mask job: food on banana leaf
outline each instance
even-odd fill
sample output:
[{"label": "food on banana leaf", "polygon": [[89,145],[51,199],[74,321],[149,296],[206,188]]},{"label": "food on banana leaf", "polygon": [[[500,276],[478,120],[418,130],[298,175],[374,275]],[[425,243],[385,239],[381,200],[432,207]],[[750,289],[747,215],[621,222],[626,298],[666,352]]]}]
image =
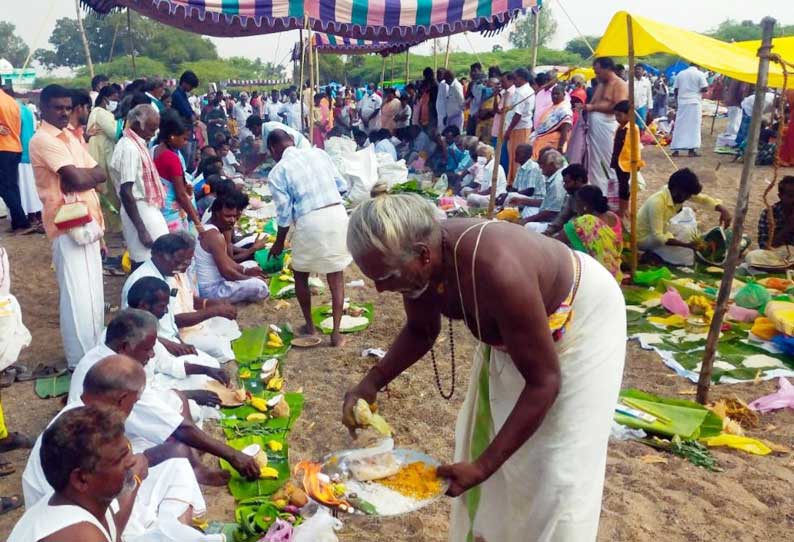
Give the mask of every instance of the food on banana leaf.
[{"label": "food on banana leaf", "polygon": [[[345,314],[342,317],[340,321],[340,331],[345,331],[357,328],[361,326],[369,324],[369,320],[365,317],[361,316],[356,317]],[[324,329],[333,329],[333,316],[325,319],[320,323],[320,327]]]}]

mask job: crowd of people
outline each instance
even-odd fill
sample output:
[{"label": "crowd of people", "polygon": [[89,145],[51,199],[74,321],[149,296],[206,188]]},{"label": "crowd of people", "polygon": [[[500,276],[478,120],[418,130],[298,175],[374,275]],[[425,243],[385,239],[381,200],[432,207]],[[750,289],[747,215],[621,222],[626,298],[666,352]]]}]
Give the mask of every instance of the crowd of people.
[{"label": "crowd of people", "polygon": [[[298,334],[314,337],[309,279],[312,274],[326,275],[332,298],[331,346],[343,346],[344,271],[353,261],[378,289],[404,295],[407,321],[386,356],[345,396],[344,424],[356,428],[352,409],[358,397],[374,403],[376,393],[431,349],[441,329],[441,316],[463,320],[479,342],[470,386],[458,425],[455,464],[440,467],[454,497],[478,486],[480,504],[456,500],[452,518],[453,540],[596,539],[610,422],[622,376],[627,331],[620,283],[632,161],[644,165],[628,144],[667,123],[674,153],[699,154],[702,99],[710,84],[695,65],[678,74],[674,83],[675,115],[668,110],[669,89],[663,77],[651,81],[639,65],[635,72],[636,134],[632,134],[625,72],[609,58],[596,58],[592,82],[577,75],[566,82],[556,73],[473,65],[464,79],[448,69],[424,69],[422,80],[397,88],[295,87],[263,93],[196,92],[201,83],[193,72],[184,72],[172,90],[157,76],[122,85],[94,76],[91,91],[49,85],[41,91],[37,108],[15,99],[11,88],[0,93],[0,175],[14,233],[43,232],[49,238],[59,291],[60,330],[71,383],[67,404],[35,442],[8,430],[0,414],[0,451],[33,447],[23,479],[25,514],[8,541],[67,539],[106,540],[211,540],[188,526],[206,510],[199,484],[222,485],[229,475],[202,462],[202,453],[223,458],[250,480],[259,476],[256,461],[202,431],[205,409],[219,404],[218,396],[204,388],[209,381],[230,384],[225,365],[235,359],[230,342],[239,337],[238,304],[260,302],[269,296],[268,278],[253,256],[267,247],[263,238],[242,239],[236,226],[249,205],[245,179],[265,166],[277,229],[268,258],[278,258],[291,246],[296,295],[305,321]],[[349,214],[344,204],[351,186],[324,149],[336,138],[404,163],[410,171],[446,178],[446,197],[471,209],[487,207],[494,191],[499,221],[439,218],[440,209],[417,195],[391,194],[379,188]],[[637,219],[638,244],[649,259],[684,266],[694,258],[695,242],[671,233],[670,222],[688,200],[715,211],[726,228],[732,215],[721,202],[704,194],[697,174],[683,167],[641,205]],[[117,312],[106,322],[103,274],[114,268],[103,238],[116,225],[131,261]],[[785,226],[763,245],[785,244],[794,236],[794,178],[783,180],[774,218]],[[4,253],[0,294],[9,296],[8,263]],[[20,497],[3,497],[1,513],[23,505]],[[489,419],[480,416],[491,394],[500,394]]]}]

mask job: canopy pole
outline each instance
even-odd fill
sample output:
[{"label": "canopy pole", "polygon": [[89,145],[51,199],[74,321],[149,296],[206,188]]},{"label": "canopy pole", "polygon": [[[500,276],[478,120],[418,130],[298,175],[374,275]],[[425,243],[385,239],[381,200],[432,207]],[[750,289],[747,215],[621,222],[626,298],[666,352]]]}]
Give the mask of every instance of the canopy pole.
[{"label": "canopy pole", "polygon": [[394,56],[390,54],[390,81],[393,82],[395,81],[395,67]]},{"label": "canopy pole", "polygon": [[380,88],[383,89],[385,80],[386,61],[386,57],[382,57],[382,66],[380,82]]},{"label": "canopy pole", "polygon": [[634,72],[636,59],[635,54],[633,32],[633,21],[631,15],[627,14],[626,19],[627,24],[629,75],[628,81],[629,107],[629,139],[631,156],[630,165],[630,214],[631,230],[630,235],[631,257],[631,270],[632,276],[636,272],[638,263],[637,231],[638,175],[638,165],[639,143],[636,130],[636,119],[634,93],[635,81]]},{"label": "canopy pole", "polygon": [[715,124],[716,119],[718,114],[718,111],[720,104],[721,97],[718,97],[717,102],[715,107],[714,116],[713,114],[710,130],[710,134],[713,135]]},{"label": "canopy pole", "polygon": [[300,57],[299,78],[298,85],[297,85],[300,103],[301,125],[301,129],[302,133],[306,133],[305,104],[303,88],[304,82],[304,72],[306,56],[306,43],[304,42],[303,31],[303,27],[300,30],[300,44],[301,50]]},{"label": "canopy pole", "polygon": [[319,49],[315,47],[314,49],[315,53],[315,57],[316,75],[315,80],[317,87],[318,92],[319,92],[321,76],[320,78],[320,62]]},{"label": "canopy pole", "polygon": [[498,173],[501,166],[500,165],[502,149],[505,143],[503,137],[504,128],[505,128],[506,113],[508,109],[504,103],[500,119],[499,128],[496,147],[494,152],[492,174],[490,190],[489,203],[486,217],[489,219],[493,219],[494,215],[498,177]]},{"label": "canopy pole", "polygon": [[86,58],[86,61],[90,76],[93,78],[95,74],[88,41],[83,24],[81,10],[79,0],[75,0],[76,18]]},{"label": "canopy pole", "polygon": [[308,49],[307,53],[309,61],[308,65],[309,75],[309,102],[308,107],[309,109],[307,122],[309,139],[311,142],[312,139],[314,123],[313,117],[314,107],[314,95],[315,75],[313,55],[313,37],[311,28],[307,22],[308,34]]},{"label": "canopy pole", "polygon": [[[136,58],[135,53],[134,45],[132,37],[132,29],[131,16],[129,6],[126,10],[127,25],[127,29],[128,45],[130,50],[131,60],[133,72],[133,77],[137,78]],[[93,69],[91,69],[92,75],[93,77]]]},{"label": "canopy pole", "polygon": [[433,39],[433,68],[434,72],[436,72],[438,67],[437,56],[437,39]]},{"label": "canopy pole", "polygon": [[446,51],[444,61],[444,70],[448,69],[449,60],[450,52],[451,36],[450,34],[447,38]]},{"label": "canopy pole", "polygon": [[406,86],[409,84],[410,76],[409,53],[409,49],[411,48],[407,48],[405,52],[405,81]]},{"label": "canopy pole", "polygon": [[537,58],[539,35],[539,20],[540,12],[533,9],[532,14],[532,36],[531,59],[531,70],[533,74],[537,64]]},{"label": "canopy pole", "polygon": [[759,63],[755,94],[755,101],[750,125],[734,215],[731,242],[729,246],[722,279],[702,361],[697,390],[697,401],[703,405],[707,402],[712,375],[713,365],[716,349],[740,254],[739,248],[743,232],[748,205],[750,183],[755,164],[760,127],[765,103],[764,96],[768,82],[768,74],[773,31],[776,20],[766,16],[761,22],[762,30],[762,43],[758,51]]}]

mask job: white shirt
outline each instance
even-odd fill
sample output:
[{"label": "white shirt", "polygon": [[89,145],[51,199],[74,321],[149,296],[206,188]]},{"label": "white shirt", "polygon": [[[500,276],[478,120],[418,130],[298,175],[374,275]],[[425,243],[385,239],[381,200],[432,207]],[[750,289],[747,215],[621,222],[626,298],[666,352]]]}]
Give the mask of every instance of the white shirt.
[{"label": "white shirt", "polygon": [[274,102],[268,100],[265,106],[265,113],[267,116],[269,121],[281,122],[281,118],[279,114],[282,110],[283,103],[282,105],[279,101]]},{"label": "white shirt", "polygon": [[374,149],[376,153],[383,153],[388,154],[392,157],[394,161],[397,161],[397,154],[396,149],[392,142],[388,139],[383,139],[374,145]]},{"label": "white shirt", "polygon": [[[307,149],[312,148],[312,146],[308,139],[301,133],[298,130],[279,122],[269,122],[263,122],[263,142],[266,144],[270,132],[277,129],[286,132],[293,140],[295,147],[301,149]],[[299,110],[300,104],[293,104],[298,106]]]},{"label": "white shirt", "polygon": [[634,78],[634,92],[635,108],[639,109],[643,107],[651,107],[653,102],[652,99],[652,84],[647,76],[644,76],[639,79]]},{"label": "white shirt", "polygon": [[286,121],[286,125],[295,130],[301,130],[301,103],[297,101],[294,103],[289,102],[281,105],[280,112],[285,115]]},{"label": "white shirt", "polygon": [[445,105],[446,116],[449,117],[457,115],[463,112],[464,101],[463,90],[461,83],[457,79],[453,79],[453,81],[448,87]]},{"label": "white shirt", "polygon": [[83,523],[89,523],[102,533],[105,542],[115,542],[117,538],[117,532],[113,510],[118,510],[118,502],[114,500],[105,512],[105,522],[108,526],[107,531],[102,523],[86,509],[75,505],[63,505],[51,506],[49,502],[52,491],[51,489],[46,499],[40,499],[36,506],[29,507],[14,527],[6,542],[34,542],[48,537],[57,532],[72,526]]},{"label": "white shirt", "polygon": [[679,73],[676,79],[674,88],[678,91],[677,97],[679,105],[688,105],[697,104],[702,101],[702,94],[701,90],[709,86],[705,74],[693,66],[691,66]]},{"label": "white shirt", "polygon": [[[382,98],[375,93],[362,97],[360,108],[360,118],[361,116],[364,131],[369,132],[375,130],[380,129],[381,125],[380,120],[380,109],[382,105]],[[363,119],[370,117],[377,108],[378,113],[367,122]]]},{"label": "white shirt", "polygon": [[233,109],[234,116],[239,127],[240,126],[245,126],[246,121],[253,113],[253,109],[249,102],[247,102],[243,105],[242,103],[238,102]]},{"label": "white shirt", "polygon": [[[515,115],[521,115],[520,119],[514,127],[514,129],[531,129],[533,126],[533,114],[535,102],[535,93],[527,82],[523,86],[516,87],[515,91],[510,99],[511,112]],[[507,120],[512,123],[512,116]],[[510,126],[508,122],[506,129]]]},{"label": "white shirt", "polygon": [[412,109],[410,105],[406,103],[404,106],[402,106],[398,112],[398,115],[406,116],[405,120],[394,121],[397,128],[403,128],[409,126],[411,122],[412,113]]},{"label": "white shirt", "polygon": [[[483,169],[480,184],[480,190],[490,190],[493,173],[494,162],[493,158]],[[496,195],[498,196],[506,192],[506,175],[502,166],[498,165],[499,169],[497,175],[497,188]]]},{"label": "white shirt", "polygon": [[239,164],[233,152],[229,151],[226,155],[222,157],[223,167],[223,171],[224,175],[228,177],[232,177],[239,176],[238,171],[233,167]]},{"label": "white shirt", "polygon": [[[139,279],[150,276],[160,278],[170,285],[168,287],[173,287],[167,278],[162,275],[150,258],[131,273],[125,282],[122,290],[121,301],[121,308],[124,309],[128,308],[127,298],[130,289]],[[167,339],[175,341],[179,341],[178,329],[176,325],[175,319],[176,297],[171,296],[169,300],[168,312],[160,319],[159,324],[158,335]]]},{"label": "white shirt", "polygon": [[110,174],[116,193],[119,193],[121,185],[129,183],[132,184],[132,196],[137,201],[146,201],[145,189],[143,185],[143,167],[140,153],[136,144],[128,137],[122,137],[116,144],[109,164]]},{"label": "white shirt", "polygon": [[446,102],[449,89],[449,85],[444,81],[439,81],[437,97],[435,107],[436,107],[438,122],[439,126],[443,126],[444,119],[447,115],[446,108]]}]

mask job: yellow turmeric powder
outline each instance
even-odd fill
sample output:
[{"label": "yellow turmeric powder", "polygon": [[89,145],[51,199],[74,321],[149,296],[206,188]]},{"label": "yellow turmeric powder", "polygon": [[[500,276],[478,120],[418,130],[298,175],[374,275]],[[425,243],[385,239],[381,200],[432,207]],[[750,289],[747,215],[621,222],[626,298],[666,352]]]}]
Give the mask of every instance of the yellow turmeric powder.
[{"label": "yellow turmeric powder", "polygon": [[438,495],[441,491],[441,481],[437,476],[436,469],[422,462],[415,462],[404,466],[395,475],[376,481],[379,483],[397,492],[409,497],[419,500],[427,499]]}]

